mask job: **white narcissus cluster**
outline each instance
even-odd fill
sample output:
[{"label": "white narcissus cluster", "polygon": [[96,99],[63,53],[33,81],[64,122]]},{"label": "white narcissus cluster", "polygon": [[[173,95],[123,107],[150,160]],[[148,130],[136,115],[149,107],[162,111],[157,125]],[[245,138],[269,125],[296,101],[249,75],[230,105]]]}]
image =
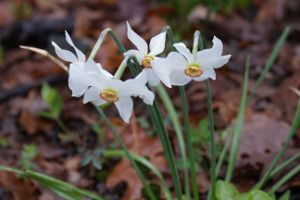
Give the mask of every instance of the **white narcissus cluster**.
[{"label": "white narcissus cluster", "polygon": [[148,89],[146,85],[148,81],[150,86],[157,86],[162,81],[167,87],[176,86],[182,86],[188,84],[191,80],[202,81],[210,78],[214,80],[216,79],[215,69],[221,67],[227,63],[231,55],[222,56],[223,46],[222,41],[215,36],[213,40],[213,48],[202,50],[194,54],[182,43],[177,43],[173,45],[177,51],[170,52],[166,58],[156,57],[163,52],[165,48],[166,36],[166,32],[162,32],[151,39],[149,47],[145,40],[133,31],[127,21],[127,35],[130,41],[135,45],[137,49],[131,49],[124,53],[124,56],[131,57],[135,56],[140,65],[143,69],[140,74],[133,79],[129,79],[125,81],[115,79],[109,72],[102,68],[101,64],[91,59],[86,60],[85,56],[75,45],[66,31],[66,37],[67,43],[74,48],[76,55],[70,51],[62,49],[55,43],[52,43],[55,49],[57,56],[70,63],[69,68],[69,87],[72,92],[72,96],[78,97],[83,96],[83,103],[91,102],[97,106],[102,105],[109,102],[115,104],[121,117],[125,122],[129,122],[133,107],[133,101],[131,97],[140,97],[147,105],[152,105],[154,98],[154,93]]}]

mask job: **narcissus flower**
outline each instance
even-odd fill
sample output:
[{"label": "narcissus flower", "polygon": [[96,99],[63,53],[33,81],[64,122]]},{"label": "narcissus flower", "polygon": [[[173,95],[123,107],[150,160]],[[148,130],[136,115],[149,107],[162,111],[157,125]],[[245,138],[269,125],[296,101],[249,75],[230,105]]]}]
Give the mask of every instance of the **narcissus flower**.
[{"label": "narcissus flower", "polygon": [[139,63],[143,68],[143,70],[147,74],[147,78],[150,85],[153,86],[157,86],[159,83],[161,78],[163,78],[167,76],[167,72],[165,68],[155,67],[152,66],[152,61],[158,59],[157,55],[161,54],[164,51],[166,38],[166,32],[163,32],[157,35],[150,40],[149,48],[148,49],[148,45],[145,40],[138,35],[138,34],[133,31],[129,23],[127,21],[127,35],[130,41],[136,46],[137,50],[133,49],[129,50],[123,54],[126,56],[136,56],[137,59]]},{"label": "narcissus flower", "polygon": [[74,48],[76,55],[72,52],[67,50],[62,49],[54,42],[52,42],[52,44],[58,57],[65,61],[70,62],[69,69],[69,77],[70,75],[69,82],[69,88],[73,91],[72,96],[82,96],[84,92],[88,89],[89,85],[86,81],[86,79],[83,79],[79,77],[78,79],[73,78],[73,75],[77,73],[81,73],[84,69],[86,58],[84,54],[76,47],[71,39],[71,38],[67,32],[65,32],[65,35],[67,43]]},{"label": "narcissus flower", "polygon": [[81,82],[85,82],[88,86],[87,90],[84,93],[83,103],[91,102],[97,106],[102,105],[108,102],[110,103],[114,103],[118,110],[121,117],[125,122],[129,122],[130,117],[132,113],[133,105],[133,101],[131,97],[136,96],[143,99],[144,103],[148,104],[152,104],[154,99],[154,94],[146,87],[147,77],[145,73],[140,73],[137,77],[133,79],[129,79],[125,81],[119,80],[114,79],[112,75],[101,67],[101,65],[96,63],[92,59],[88,59],[88,61],[86,62],[83,70],[76,70],[70,71],[69,82],[70,89],[72,90],[73,94],[78,94],[82,92],[82,88],[80,85]]},{"label": "narcissus flower", "polygon": [[180,86],[185,85],[192,80],[198,81],[202,81],[210,78],[214,80],[216,79],[216,74],[214,69],[221,67],[227,63],[231,56],[232,55],[228,55],[222,56],[223,46],[221,40],[214,36],[213,41],[213,46],[212,48],[199,51],[195,54],[192,54],[188,48],[182,43],[178,43],[174,44],[174,46],[178,52],[172,52],[168,54],[167,58],[159,60],[153,62],[153,66],[157,67],[166,68],[169,70],[169,77],[165,79],[161,79],[167,86],[174,85]]}]

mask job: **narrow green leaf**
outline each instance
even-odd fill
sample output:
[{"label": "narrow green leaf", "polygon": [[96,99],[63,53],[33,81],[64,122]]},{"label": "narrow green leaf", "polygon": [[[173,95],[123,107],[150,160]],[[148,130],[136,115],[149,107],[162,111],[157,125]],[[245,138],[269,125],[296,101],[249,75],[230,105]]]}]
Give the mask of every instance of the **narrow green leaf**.
[{"label": "narrow green leaf", "polygon": [[251,58],[247,57],[245,67],[245,71],[243,87],[242,96],[240,104],[240,106],[238,114],[234,131],[232,145],[230,153],[229,162],[226,175],[226,181],[230,182],[232,177],[237,157],[238,152],[240,145],[240,140],[244,121],[244,117],[247,104],[247,95],[248,87],[249,75],[250,63],[250,59]]},{"label": "narrow green leaf", "polygon": [[274,63],[287,38],[289,34],[290,30],[289,26],[288,28],[287,26],[276,43],[271,54],[260,75],[255,84],[254,91],[253,89],[253,93],[254,95],[258,87],[264,79],[265,78],[267,74],[270,70]]}]

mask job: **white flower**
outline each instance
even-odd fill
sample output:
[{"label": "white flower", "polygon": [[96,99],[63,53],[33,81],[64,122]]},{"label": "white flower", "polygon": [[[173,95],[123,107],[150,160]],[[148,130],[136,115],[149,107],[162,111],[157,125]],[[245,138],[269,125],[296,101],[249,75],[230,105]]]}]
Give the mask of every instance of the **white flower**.
[{"label": "white flower", "polygon": [[76,55],[72,52],[67,50],[62,49],[54,42],[52,42],[52,44],[58,57],[65,61],[70,62],[69,69],[70,78],[69,79],[69,87],[72,91],[72,96],[82,96],[84,92],[88,89],[89,85],[87,81],[81,77],[76,78],[78,79],[73,78],[73,75],[78,73],[82,73],[84,69],[86,58],[84,54],[75,46],[68,33],[66,32],[65,31],[65,35],[67,43],[74,48]]},{"label": "white flower", "polygon": [[124,53],[125,56],[136,56],[140,64],[147,75],[147,77],[148,81],[151,86],[156,86],[159,84],[160,80],[161,79],[165,78],[167,76],[167,72],[165,68],[161,68],[153,67],[151,62],[157,59],[158,59],[157,55],[161,54],[164,51],[166,38],[166,32],[163,32],[157,35],[150,40],[149,50],[148,45],[145,40],[132,30],[129,23],[127,21],[127,35],[130,41],[136,46],[137,50],[131,49]]},{"label": "white flower", "polygon": [[73,63],[77,62],[81,62],[84,63],[86,58],[85,59],[85,55],[75,46],[68,33],[65,30],[65,35],[67,43],[75,49],[76,55],[72,52],[67,50],[62,49],[54,42],[52,42],[53,47],[54,45],[55,51],[56,53],[58,57],[59,57],[63,60]]},{"label": "white flower", "polygon": [[77,94],[82,92],[81,86],[76,87],[81,84],[75,84],[79,80],[84,81],[89,87],[84,93],[83,103],[91,102],[97,106],[102,105],[108,102],[114,103],[118,110],[121,117],[125,122],[129,122],[130,117],[132,113],[133,107],[133,100],[130,98],[133,96],[137,96],[143,99],[144,103],[148,104],[152,104],[154,99],[154,95],[146,86],[147,78],[145,73],[140,73],[137,77],[133,79],[129,79],[125,81],[119,80],[114,79],[112,75],[108,72],[103,69],[100,64],[96,64],[92,59],[88,59],[84,67],[84,70],[76,70],[70,71],[69,81],[69,85],[72,85],[71,89],[73,93]]},{"label": "white flower", "polygon": [[192,80],[198,81],[202,81],[210,78],[214,80],[216,79],[216,74],[214,69],[219,68],[226,64],[231,56],[232,55],[228,55],[222,56],[223,46],[221,40],[214,36],[213,41],[213,47],[209,49],[205,49],[201,51],[198,51],[195,55],[191,53],[189,49],[182,43],[178,43],[174,44],[174,46],[178,52],[172,52],[168,54],[167,58],[163,59],[153,62],[153,66],[159,67],[164,68],[162,67],[168,68],[169,72],[169,79],[163,80],[162,81],[168,82],[172,85],[182,86],[187,84]]}]

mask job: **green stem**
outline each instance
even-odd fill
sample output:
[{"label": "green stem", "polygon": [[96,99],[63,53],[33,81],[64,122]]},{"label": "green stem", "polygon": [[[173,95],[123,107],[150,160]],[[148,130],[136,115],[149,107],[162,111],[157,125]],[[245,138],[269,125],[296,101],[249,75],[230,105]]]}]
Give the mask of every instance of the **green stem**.
[{"label": "green stem", "polygon": [[294,136],[297,132],[297,130],[300,124],[300,100],[298,100],[298,102],[296,112],[293,120],[291,129],[288,135],[288,137],[283,146],[278,153],[274,159],[271,163],[269,167],[262,178],[254,187],[254,189],[261,189],[264,185],[269,179],[272,172],[275,166],[278,162],[282,156],[285,152],[286,148],[287,148],[289,143]]},{"label": "green stem", "polygon": [[[134,153],[130,153],[133,159],[146,167],[154,173],[159,179],[166,198],[168,200],[172,200],[172,196],[167,184],[165,180],[159,170],[148,160]],[[120,150],[104,150],[103,155],[105,157],[124,157],[125,155],[124,151]]]},{"label": "green stem", "polygon": [[159,137],[164,149],[165,155],[167,159],[169,165],[175,188],[176,196],[178,200],[182,200],[182,194],[179,177],[177,172],[175,160],[173,150],[172,151],[170,140],[169,140],[167,132],[163,123],[162,118],[160,114],[159,108],[156,101],[154,101],[152,106],[149,106],[151,115],[153,116],[153,119],[155,127],[157,128]]},{"label": "green stem", "polygon": [[220,155],[218,159],[217,165],[216,168],[216,176],[218,176],[221,168],[225,159],[225,156],[231,140],[232,139],[231,137],[231,133],[229,136],[228,134],[224,145]]},{"label": "green stem", "polygon": [[119,66],[114,76],[114,79],[120,79],[122,76],[126,68],[128,60],[130,57],[125,57],[124,59]]},{"label": "green stem", "polygon": [[197,181],[197,177],[195,163],[195,157],[192,143],[191,134],[189,123],[189,118],[188,107],[185,90],[184,86],[180,86],[179,89],[181,98],[183,113],[184,120],[184,124],[186,136],[187,151],[189,156],[189,160],[191,176],[193,193],[193,196],[195,200],[199,200],[199,193]]},{"label": "green stem", "polygon": [[210,149],[211,153],[210,174],[211,183],[210,194],[210,200],[214,200],[216,197],[215,198],[216,184],[216,147],[214,139],[214,119],[212,103],[212,98],[211,93],[210,84],[209,80],[206,80],[206,89],[208,100],[208,107],[210,126]]},{"label": "green stem", "polygon": [[64,132],[64,133],[68,134],[71,133],[63,122],[60,118],[59,118],[55,119],[55,120],[60,127]]},{"label": "green stem", "polygon": [[115,137],[120,144],[126,156],[132,165],[134,169],[139,177],[142,183],[143,184],[148,195],[151,200],[156,200],[156,198],[154,194],[146,180],[143,174],[139,168],[137,164],[134,160],[121,137],[120,136],[117,132],[112,124],[103,111],[100,107],[95,106],[96,109],[105,122],[113,133]]},{"label": "green stem", "polygon": [[[186,153],[186,149],[184,139],[179,121],[174,107],[168,95],[162,86],[160,86],[156,88],[158,92],[165,105],[166,109],[167,109],[174,127],[178,140],[182,158],[183,162],[184,173],[184,177],[185,193],[187,199],[191,199],[189,182],[188,161]],[[169,44],[172,50],[175,50],[174,45],[173,47],[174,41],[175,43],[174,38],[172,30],[169,26],[165,26],[162,31],[166,31],[167,33],[167,37],[169,40]],[[195,199],[198,200],[198,188],[195,189],[194,185],[196,184],[197,187],[197,181],[192,180],[193,188],[193,192],[194,190],[196,195]],[[191,171],[193,167],[191,167]]]},{"label": "green stem", "polygon": [[[111,34],[110,35],[116,44],[119,50],[122,54],[126,52],[126,50],[125,48],[120,41],[114,32],[109,28],[103,30],[100,34],[97,41],[96,42],[89,57],[89,58],[94,59],[95,56],[102,44],[107,34]],[[135,69],[131,62],[128,62],[128,65],[130,70],[132,74],[136,74],[138,73],[137,69]],[[133,57],[132,59],[134,59]]]},{"label": "green stem", "polygon": [[[175,189],[178,200],[182,200],[182,195],[179,178],[176,168],[174,156],[167,133],[163,124],[161,116],[156,102],[154,100],[154,102],[153,106],[149,106],[151,114],[159,134],[167,159],[171,169],[171,173],[174,181]],[[115,34],[111,29],[107,29],[107,33],[103,34],[105,36],[108,32],[110,34],[117,45],[121,53],[125,53],[127,51],[126,50],[119,40]],[[135,67],[133,63],[129,62],[128,63],[129,68],[132,74],[132,75],[136,76],[138,74],[140,67],[139,63],[138,63],[136,58],[132,58],[131,60],[135,63]],[[95,47],[94,47],[92,52],[97,52],[103,40],[104,36],[101,37],[101,33],[99,37],[100,42],[97,41]],[[96,53],[91,53],[91,56],[95,56]]]},{"label": "green stem", "polygon": [[187,159],[185,143],[181,127],[178,117],[172,102],[169,96],[166,91],[162,85],[158,85],[156,89],[162,101],[166,108],[172,123],[174,127],[175,132],[178,139],[179,148],[181,153],[183,166],[184,174],[184,178],[185,190],[187,198],[190,198],[189,189],[190,189],[189,184],[189,180],[188,163]]},{"label": "green stem", "polygon": [[245,112],[247,104],[247,95],[249,78],[250,60],[248,56],[246,60],[245,71],[243,87],[242,96],[240,103],[240,106],[238,114],[234,131],[232,145],[229,158],[229,162],[228,166],[225,181],[230,182],[233,175],[233,173],[240,145],[240,141],[242,132],[243,125]]},{"label": "green stem", "polygon": [[270,194],[271,192],[271,194],[275,192],[290,179],[294,177],[294,176],[300,172],[300,165],[298,165],[294,168],[288,173],[277,182],[269,191]]},{"label": "green stem", "polygon": [[292,163],[299,158],[300,158],[300,152],[298,152],[298,153],[294,155],[290,158],[281,164],[270,173],[270,177],[272,177],[278,173]]}]

